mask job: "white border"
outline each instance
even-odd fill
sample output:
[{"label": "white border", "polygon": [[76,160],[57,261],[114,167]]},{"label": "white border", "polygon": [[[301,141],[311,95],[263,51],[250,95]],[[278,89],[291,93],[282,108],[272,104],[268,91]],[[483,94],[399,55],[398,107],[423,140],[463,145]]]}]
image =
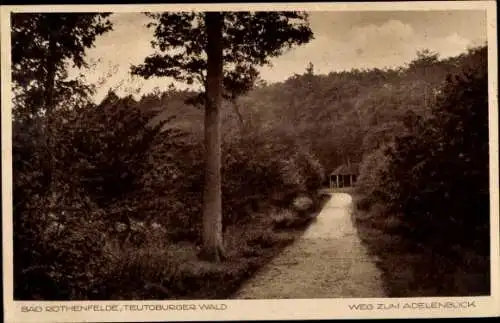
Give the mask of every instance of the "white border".
[{"label": "white border", "polygon": [[[6,322],[102,322],[119,321],[128,322],[145,320],[150,321],[260,320],[289,319],[380,318],[479,317],[500,315],[499,256],[499,224],[498,141],[497,26],[495,1],[442,1],[436,2],[325,3],[263,4],[191,4],[181,5],[165,4],[143,5],[101,5],[1,6],[1,30],[2,138],[2,182],[4,299],[5,317]],[[12,225],[11,114],[10,59],[10,12],[93,12],[104,11],[113,12],[217,10],[237,11],[248,10],[295,10],[318,11],[380,11],[453,10],[487,10],[487,24],[489,71],[489,112],[490,158],[491,252],[491,297],[397,298],[373,299],[315,299],[293,300],[232,300],[210,301],[120,301],[92,302],[13,302],[13,271]],[[225,304],[228,309],[221,311],[150,311],[146,312],[130,311],[117,312],[99,311],[55,313],[21,313],[21,306],[26,305],[52,306],[57,304],[72,305],[95,304],[99,306],[113,304]],[[412,309],[354,311],[349,309],[349,305],[362,303],[369,304],[398,304],[402,305],[407,303],[456,302],[465,301],[473,302],[476,306],[465,309],[428,309],[424,310]]]}]

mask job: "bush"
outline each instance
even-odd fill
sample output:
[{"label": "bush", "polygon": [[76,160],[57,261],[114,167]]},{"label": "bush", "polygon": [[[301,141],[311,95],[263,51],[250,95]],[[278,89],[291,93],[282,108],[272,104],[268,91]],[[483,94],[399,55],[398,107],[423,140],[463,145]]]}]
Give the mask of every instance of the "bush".
[{"label": "bush", "polygon": [[168,232],[167,237],[173,241],[186,240],[200,242],[201,238],[200,232],[201,226],[203,179],[204,163],[201,143],[194,143],[187,141],[175,140],[171,142],[164,140],[158,140],[150,150],[150,157],[146,163],[145,170],[139,181],[140,187],[126,202],[132,205],[137,211],[135,217],[139,220],[154,221],[164,226]]},{"label": "bush", "polygon": [[280,183],[279,173],[276,167],[276,159],[280,157],[274,152],[275,146],[262,142],[243,139],[231,142],[224,148],[222,176],[223,176],[222,187],[224,215],[227,224],[248,220],[249,213],[257,211],[259,205],[261,201],[267,200],[267,196],[271,194],[272,190]]},{"label": "bush", "polygon": [[273,210],[271,213],[271,217],[273,224],[274,228],[277,229],[289,228],[293,226],[297,219],[297,214],[294,212],[288,209],[280,209],[278,210]]},{"label": "bush", "polygon": [[[111,93],[97,106],[89,106],[68,111],[57,118],[55,124],[58,149],[55,153],[57,162],[53,167],[65,170],[63,176],[70,172],[77,185],[82,186],[90,197],[99,204],[104,205],[121,198],[137,188],[137,182],[142,175],[149,150],[165,124],[169,119],[150,128],[149,123],[154,114],[144,112],[131,97],[121,99]],[[162,139],[168,138],[171,133],[165,132],[161,134]]]},{"label": "bush", "polygon": [[389,175],[388,173],[389,161],[388,157],[385,153],[387,146],[384,146],[376,150],[368,153],[364,157],[360,167],[360,174],[356,185],[357,191],[360,195],[360,197],[356,202],[358,207],[362,210],[369,210],[373,204],[383,202],[387,200],[390,193],[391,186],[385,186],[386,182],[385,180]]},{"label": "bush", "polygon": [[461,58],[461,64],[452,75],[447,78],[430,116],[425,118],[415,116],[407,132],[399,136],[383,150],[379,150],[366,157],[361,168],[361,175],[358,183],[360,192],[366,196],[359,205],[366,207],[375,202],[380,202],[387,206],[387,213],[403,214],[405,223],[412,228],[421,241],[439,240],[449,244],[471,245],[472,241],[482,240],[473,247],[486,256],[489,252],[488,241],[489,224],[488,113],[487,51],[485,47],[473,50]]},{"label": "bush", "polygon": [[312,208],[314,203],[312,199],[306,196],[297,196],[299,197],[295,198],[292,204],[294,209],[298,212],[303,212],[308,211]]},{"label": "bush", "polygon": [[[266,138],[253,137],[232,141],[225,150],[223,168],[223,201],[226,215],[229,215],[228,223],[248,218],[248,213],[257,211],[258,205],[264,202],[279,204],[277,206],[289,207],[295,198],[302,193],[313,191],[319,188],[324,178],[324,171],[318,161],[308,152],[292,144],[277,141],[273,142]],[[273,202],[273,197],[277,196],[276,192],[281,196]]]},{"label": "bush", "polygon": [[471,229],[477,229],[487,236],[489,219],[488,142],[488,99],[486,49],[484,48],[470,53],[460,72],[448,78],[430,121],[421,123],[420,129],[414,134],[398,139],[393,149],[388,152],[392,161],[391,172],[396,176],[403,173],[413,175],[400,178],[398,193],[393,200],[394,206],[403,211],[408,221],[413,222],[428,233],[430,229],[424,228],[430,221],[437,234],[445,234],[452,241],[457,239],[464,243],[462,234],[472,234]]},{"label": "bush", "polygon": [[167,243],[164,235],[157,232],[151,228],[147,228],[145,240],[139,245],[117,241],[111,237],[106,247],[107,252],[100,271],[103,281],[93,298],[108,299],[146,299],[155,298],[160,299],[175,296],[177,291],[175,287],[179,284],[176,280],[180,274],[180,263],[182,259],[176,254],[171,245]]},{"label": "bush", "polygon": [[43,120],[40,118],[35,118],[31,120],[25,120],[13,119],[12,139],[13,193],[13,209],[14,215],[22,212],[30,203],[32,197],[42,196],[46,191],[49,185],[45,170],[45,144],[43,128]]},{"label": "bush", "polygon": [[85,299],[94,284],[98,284],[100,279],[96,273],[101,265],[105,234],[105,228],[102,221],[103,212],[87,199],[77,194],[76,195],[33,196],[25,206],[23,211],[15,214],[14,223],[14,247],[15,299]]},{"label": "bush", "polygon": [[[253,213],[259,211],[260,207],[276,203],[280,206],[289,207],[295,197],[318,187],[324,175],[321,167],[311,154],[304,152],[289,154],[295,147],[279,142],[273,142],[259,136],[250,138],[234,138],[223,145],[222,168],[222,188],[223,226],[250,221]],[[155,142],[150,150],[150,155],[144,173],[139,181],[141,189],[136,191],[133,197],[129,197],[128,202],[136,209],[139,219],[149,219],[159,222],[167,228],[169,239],[174,241],[185,240],[201,243],[201,226],[204,162],[204,149],[201,142],[191,138],[170,142],[163,140]],[[277,191],[283,194],[278,200],[273,201]]]},{"label": "bush", "polygon": [[304,183],[306,191],[313,191],[318,189],[322,185],[326,178],[325,171],[323,167],[316,156],[315,156],[309,151],[302,148],[297,156],[297,161],[304,175],[305,179],[305,183]]},{"label": "bush", "polygon": [[89,298],[92,293],[92,287],[100,282],[98,273],[103,261],[103,247],[111,226],[115,221],[113,211],[121,213],[119,200],[132,192],[143,173],[148,150],[159,132],[161,125],[153,128],[147,126],[151,115],[142,112],[131,98],[121,99],[110,95],[100,106],[68,107],[54,111],[52,128],[53,146],[47,147],[47,135],[44,117],[18,118],[13,120],[14,220],[15,239],[14,246],[14,261],[16,268],[15,292],[16,298],[67,299]]}]

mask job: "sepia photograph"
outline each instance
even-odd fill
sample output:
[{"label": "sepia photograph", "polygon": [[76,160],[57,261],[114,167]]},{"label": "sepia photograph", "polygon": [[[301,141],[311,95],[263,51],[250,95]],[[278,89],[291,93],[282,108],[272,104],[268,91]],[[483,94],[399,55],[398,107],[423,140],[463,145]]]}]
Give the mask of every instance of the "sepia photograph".
[{"label": "sepia photograph", "polygon": [[[465,311],[477,307],[476,297],[497,296],[498,242],[498,179],[498,150],[497,101],[492,99],[492,48],[496,54],[496,39],[492,39],[486,7],[429,9],[373,8],[354,10],[254,7],[199,9],[195,7],[121,6],[66,6],[60,10],[31,6],[27,11],[2,7],[2,164],[4,251],[4,285],[10,280],[5,297],[26,304],[17,308],[21,313],[110,311],[139,313],[200,310],[224,313],[234,300],[358,300],[345,309],[364,310],[363,299],[384,299],[386,312],[405,306],[390,299],[435,298],[433,302],[415,303],[408,308]],[[105,301],[142,301],[102,308],[88,308]],[[42,301],[57,301],[58,307],[46,307]],[[75,301],[93,301],[79,306]]]}]

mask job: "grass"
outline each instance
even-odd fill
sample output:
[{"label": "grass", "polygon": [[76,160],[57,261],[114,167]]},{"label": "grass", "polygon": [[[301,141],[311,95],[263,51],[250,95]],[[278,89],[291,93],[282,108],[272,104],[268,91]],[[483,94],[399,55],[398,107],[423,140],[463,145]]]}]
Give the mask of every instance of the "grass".
[{"label": "grass", "polygon": [[[200,260],[196,257],[199,249],[194,243],[186,242],[173,244],[157,240],[140,247],[120,248],[112,258],[115,262],[110,262],[108,268],[112,268],[112,272],[108,273],[109,278],[106,282],[108,290],[100,293],[102,299],[226,299],[236,292],[243,283],[301,235],[310,223],[310,216],[304,217],[294,216],[293,212],[287,209],[276,209],[270,208],[265,212],[256,213],[248,223],[228,226],[225,230],[224,237],[227,259],[220,263],[212,263]],[[319,195],[309,215],[319,212],[329,197],[325,195]],[[282,227],[276,224],[276,219],[285,217],[290,221],[288,226]],[[281,212],[277,216],[272,212]]]},{"label": "grass", "polygon": [[[489,261],[472,250],[467,250],[458,245],[449,246],[443,241],[424,244],[409,238],[408,229],[398,217],[384,214],[382,205],[374,205],[369,211],[363,211],[356,208],[353,216],[360,238],[377,260],[377,266],[382,270],[385,287],[389,297],[477,296],[484,295],[489,295],[489,276],[487,268]],[[354,204],[359,200],[359,195],[354,194]],[[453,249],[453,253],[448,252]]]}]

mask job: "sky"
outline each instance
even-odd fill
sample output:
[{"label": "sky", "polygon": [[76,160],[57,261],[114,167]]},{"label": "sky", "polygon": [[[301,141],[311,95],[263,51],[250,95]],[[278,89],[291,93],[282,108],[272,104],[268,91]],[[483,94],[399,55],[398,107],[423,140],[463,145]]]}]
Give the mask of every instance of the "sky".
[{"label": "sky", "polygon": [[[440,54],[442,58],[458,55],[469,47],[486,43],[486,11],[446,10],[448,11],[375,11],[309,12],[310,25],[315,38],[307,44],[295,48],[272,60],[272,65],[260,68],[261,76],[268,83],[284,81],[295,73],[303,74],[309,62],[313,63],[316,74],[323,74],[356,68],[382,68],[403,66],[415,58],[418,50],[429,49]],[[93,68],[83,73],[89,82],[96,82],[105,75],[106,82],[100,86],[95,100],[100,100],[107,92],[109,88],[116,88],[119,94],[129,93],[135,89],[139,89],[138,95],[150,92],[157,88],[164,91],[173,80],[162,78],[153,78],[148,80],[129,76],[130,65],[142,63],[145,57],[154,52],[149,44],[153,39],[153,31],[145,26],[151,19],[140,13],[117,13],[110,16],[114,26],[114,30],[99,37],[95,43],[95,47],[87,50],[87,59],[94,63]],[[182,88],[182,84],[174,83],[177,87]]]}]

